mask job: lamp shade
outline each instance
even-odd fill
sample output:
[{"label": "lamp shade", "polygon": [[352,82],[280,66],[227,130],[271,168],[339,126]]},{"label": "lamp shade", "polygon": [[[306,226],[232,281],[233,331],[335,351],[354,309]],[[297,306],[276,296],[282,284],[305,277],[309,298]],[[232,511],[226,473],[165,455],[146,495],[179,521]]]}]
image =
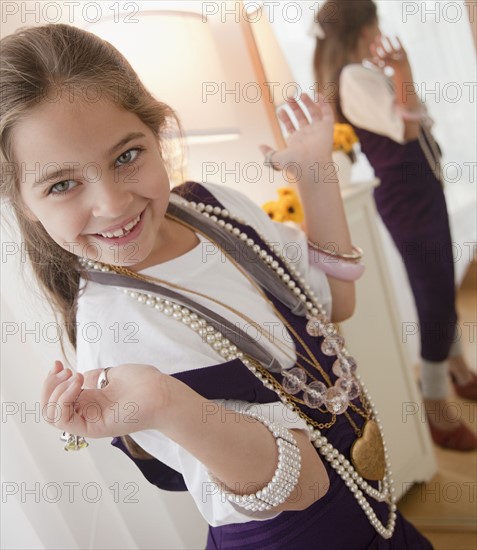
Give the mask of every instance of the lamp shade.
[{"label": "lamp shade", "polygon": [[270,84],[266,87],[270,90],[270,98],[275,106],[277,107],[284,103],[288,93],[294,94],[296,91],[296,84],[280,45],[276,37],[273,29],[264,9],[260,8],[254,12],[250,12],[248,17],[263,68],[266,80]]},{"label": "lamp shade", "polygon": [[221,61],[217,52],[218,46],[207,22],[203,22],[200,14],[176,11],[145,10],[137,12],[134,16],[135,23],[120,23],[112,17],[104,18],[90,26],[89,30],[112,44],[125,56],[150,92],[159,100],[168,104],[178,113],[188,141],[224,141],[239,136],[237,118],[233,105],[222,100],[221,90],[226,86],[226,78]]}]

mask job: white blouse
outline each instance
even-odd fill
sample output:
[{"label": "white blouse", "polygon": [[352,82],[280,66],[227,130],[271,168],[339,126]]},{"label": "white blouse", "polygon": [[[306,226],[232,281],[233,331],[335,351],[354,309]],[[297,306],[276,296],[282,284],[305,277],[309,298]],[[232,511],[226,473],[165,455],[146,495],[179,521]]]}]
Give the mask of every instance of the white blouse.
[{"label": "white blouse", "polygon": [[359,64],[348,64],[342,71],[340,77],[340,102],[343,113],[353,126],[387,137],[401,144],[405,142],[404,138],[405,126],[401,112],[396,107],[396,100],[392,80],[376,67],[370,64],[365,65]]},{"label": "white blouse", "polygon": [[[169,374],[215,365],[225,360],[188,327],[129,297],[119,288],[88,281],[79,297],[77,320],[77,363],[79,372],[128,363],[156,365],[162,372]],[[268,303],[263,300],[248,279],[206,238],[197,233],[200,244],[182,256],[146,269],[141,272],[204,294],[240,311],[260,325],[268,337],[258,336],[246,320],[207,299],[181,291],[187,296],[222,315],[253,337],[260,337],[260,341],[286,368],[294,365],[296,357],[291,337]],[[165,464],[182,473],[187,487],[206,521],[212,526],[272,518],[278,515],[273,510],[266,512],[250,512],[232,504],[208,481],[205,467],[183,448],[156,430],[146,430],[130,435],[142,448]],[[307,238],[303,232],[292,227],[271,221],[265,212],[241,193],[218,185],[206,184],[206,188],[233,214],[244,219],[270,242],[279,244],[282,252],[305,278],[329,314],[331,313],[331,294],[326,275],[308,262]],[[274,403],[257,405],[261,414],[289,428],[306,430],[305,422],[278,401]],[[239,410],[250,404],[242,401],[216,400],[229,409]],[[285,352],[276,346],[275,341],[285,347]]]}]

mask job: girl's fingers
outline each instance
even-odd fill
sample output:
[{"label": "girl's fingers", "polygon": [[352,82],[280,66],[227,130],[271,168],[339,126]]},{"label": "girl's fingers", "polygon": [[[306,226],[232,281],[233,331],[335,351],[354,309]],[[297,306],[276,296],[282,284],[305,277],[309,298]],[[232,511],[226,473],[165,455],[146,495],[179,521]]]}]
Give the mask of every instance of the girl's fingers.
[{"label": "girl's fingers", "polygon": [[381,45],[382,46],[377,47],[376,50],[377,55],[381,58],[382,58],[386,57],[387,53],[385,47]]},{"label": "girl's fingers", "polygon": [[63,365],[61,361],[57,360],[56,360],[53,367],[49,373],[50,374],[57,374],[62,368],[63,370]]},{"label": "girl's fingers", "polygon": [[299,127],[309,124],[308,120],[306,116],[301,107],[295,99],[292,99],[287,101],[287,103],[290,107],[298,123]]},{"label": "girl's fingers", "polygon": [[[308,108],[308,101],[312,105],[314,109],[318,111],[318,116],[316,120],[326,121],[326,122],[335,120],[332,109],[330,105],[322,94],[318,94],[316,103],[312,101],[310,97],[306,94],[304,94],[304,100]],[[311,108],[309,108],[309,109],[311,113]]]},{"label": "girl's fingers", "polygon": [[310,115],[312,121],[321,120],[322,117],[321,106],[324,103],[319,99],[323,100],[323,96],[320,94],[317,95],[317,102],[313,101],[307,93],[303,93],[301,97],[303,103],[306,107]]},{"label": "girl's fingers", "polygon": [[74,375],[57,386],[52,393],[43,409],[43,416],[46,421],[62,429],[69,431],[68,425],[74,415],[74,403],[81,391],[82,379],[81,375]]},{"label": "girl's fingers", "polygon": [[382,36],[378,36],[375,38],[375,42],[374,45],[377,51],[379,48],[383,48],[383,44],[382,39],[383,41],[383,36],[381,35]]},{"label": "girl's fingers", "polygon": [[[320,121],[332,116],[332,110],[325,100],[323,94],[317,94],[317,101],[313,101],[307,92],[301,95],[301,100],[312,121]],[[309,125],[309,121],[305,114],[305,110],[294,100],[289,103],[296,118],[300,126],[305,126]],[[285,123],[285,118],[281,118]],[[292,130],[295,130],[294,125]],[[288,115],[288,119],[291,121]]]},{"label": "girl's fingers", "polygon": [[375,42],[370,44],[370,49],[375,57],[381,58],[383,56],[384,48],[383,49],[381,38],[377,38]]},{"label": "girl's fingers", "polygon": [[393,53],[396,51],[394,46],[388,36],[384,37],[385,45],[388,53]]},{"label": "girl's fingers", "polygon": [[[87,371],[83,374],[84,378],[84,387],[86,388],[97,389],[98,379],[103,369],[92,369],[94,370]],[[111,370],[108,371],[108,381],[112,380],[111,379]]]},{"label": "girl's fingers", "polygon": [[278,112],[278,116],[279,120],[283,123],[288,134],[292,134],[296,130],[293,123],[290,118],[290,117],[287,112],[283,109]]},{"label": "girl's fingers", "polygon": [[42,387],[41,394],[41,402],[43,407],[50,400],[51,396],[57,387],[65,381],[72,377],[73,372],[69,369],[64,369],[60,363],[61,367],[60,369],[56,363],[55,366],[51,372],[47,377]]},{"label": "girl's fingers", "polygon": [[398,46],[396,50],[398,53],[404,57],[406,57],[406,51],[404,48],[404,47],[399,39],[399,36],[396,36],[395,39]]}]

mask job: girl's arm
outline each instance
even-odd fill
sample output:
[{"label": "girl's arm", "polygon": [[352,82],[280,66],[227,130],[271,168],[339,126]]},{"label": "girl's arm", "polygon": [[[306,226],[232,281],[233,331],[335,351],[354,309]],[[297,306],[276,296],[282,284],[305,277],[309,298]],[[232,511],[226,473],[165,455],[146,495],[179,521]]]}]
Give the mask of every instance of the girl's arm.
[{"label": "girl's arm", "polygon": [[[287,148],[272,155],[271,161],[278,168],[292,167],[288,173],[284,172],[285,178],[298,189],[305,216],[304,230],[311,241],[321,246],[333,244],[332,250],[341,253],[352,253],[352,245],[336,170],[332,160],[333,129],[334,121],[331,109],[325,102],[322,96],[318,96],[318,103],[314,103],[307,94],[302,94],[302,100],[307,109],[311,122],[307,118],[305,112],[296,101],[290,99],[288,103],[298,123],[298,130],[285,110],[280,111],[278,115],[288,133]],[[351,316],[355,307],[355,287],[353,282],[346,282],[328,276],[332,297],[332,321],[337,322],[345,320]],[[268,147],[261,146],[262,151],[269,154],[272,150]],[[296,164],[300,165],[300,171],[293,168]]]},{"label": "girl's arm", "polygon": [[[108,371],[108,383],[102,390],[95,389],[100,369],[74,375],[58,361],[44,383],[42,395],[42,404],[46,420],[59,429],[89,438],[119,436],[150,429],[159,431],[185,449],[204,465],[210,472],[236,494],[248,494],[264,487],[271,481],[278,464],[277,444],[274,437],[264,425],[248,417],[223,408],[204,398],[181,381],[160,372],[157,368],[146,365],[121,365]],[[306,433],[300,430],[292,430],[301,453],[301,471],[297,487],[286,502],[271,511],[275,513],[287,510],[302,510],[323,496],[328,490],[329,480],[322,462]]]},{"label": "girl's arm", "polygon": [[[247,494],[253,493],[264,487],[271,481],[278,464],[278,454],[276,440],[267,428],[261,423],[247,416],[226,409],[206,399],[175,378],[163,375],[163,383],[167,397],[165,406],[157,414],[155,424],[157,429],[192,454],[219,480],[234,493]],[[321,460],[305,432],[301,430],[291,430],[301,453],[301,473],[296,488],[287,502],[272,509],[275,513],[288,510],[303,510],[320,498],[327,492],[329,484],[328,476]]]},{"label": "girl's arm", "polygon": [[[419,138],[420,126],[417,120],[412,118],[412,114],[419,115],[422,110],[422,106],[419,97],[417,96],[411,68],[407,55],[398,37],[397,39],[399,46],[396,48],[387,37],[379,37],[370,48],[373,57],[372,62],[380,67],[389,66],[393,68],[394,72],[392,77],[394,82],[396,97],[396,106],[401,109],[405,126],[404,135],[404,140],[408,141]],[[411,114],[411,118],[408,117],[406,113]]]}]

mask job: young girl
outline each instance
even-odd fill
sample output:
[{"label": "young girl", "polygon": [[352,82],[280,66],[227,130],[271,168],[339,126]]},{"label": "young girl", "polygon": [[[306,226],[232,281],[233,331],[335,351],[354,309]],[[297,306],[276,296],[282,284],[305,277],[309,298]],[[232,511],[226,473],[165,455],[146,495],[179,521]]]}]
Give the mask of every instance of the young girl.
[{"label": "young girl", "polygon": [[[381,182],[374,192],[377,208],[403,259],[416,304],[419,319],[421,347],[421,366],[420,381],[431,432],[434,442],[444,447],[457,450],[477,450],[477,438],[467,426],[448,412],[448,374],[450,370],[456,393],[464,398],[477,400],[477,376],[470,371],[462,355],[456,324],[454,269],[448,217],[440,168],[440,151],[430,132],[430,121],[414,90],[411,68],[402,44],[394,45],[380,34],[376,6],[372,0],[346,1],[333,0],[324,3],[317,15],[318,30],[314,61],[316,78],[320,86],[331,83],[329,100],[338,121],[353,124],[363,149]],[[392,67],[394,73],[392,79],[384,75],[384,66]]]},{"label": "young girl", "polygon": [[[262,149],[275,169],[293,163],[303,169],[297,183],[306,214],[306,234],[275,223],[242,194],[218,186],[187,183],[170,192],[164,157],[164,134],[175,117],[172,110],[152,97],[124,58],[111,45],[91,34],[68,25],[49,25],[19,31],[1,41],[1,107],[2,195],[10,200],[32,259],[37,250],[41,259],[33,264],[39,282],[69,328],[69,340],[77,348],[78,373],[74,374],[57,361],[42,388],[42,405],[57,403],[63,413],[48,421],[66,433],[67,449],[86,446],[84,438],[116,436],[113,443],[132,458],[151,482],[168,490],[189,490],[210,526],[207,548],[329,548],[338,549],[431,548],[428,542],[396,512],[387,455],[373,403],[355,375],[356,365],[332,323],[350,316],[354,307],[354,280],[362,271],[358,253],[351,243],[337,181],[314,180],[316,162],[327,163],[331,159],[333,115],[322,99],[316,104],[304,95],[303,106],[291,101],[297,127],[283,110],[279,115],[288,132],[287,149],[275,152],[263,145]],[[93,319],[106,332],[113,322],[134,329],[134,335],[117,343],[87,343],[79,328]],[[333,241],[339,252],[324,257],[316,243]],[[295,252],[293,262],[286,258],[291,244]],[[329,276],[315,266],[328,265]]]}]

